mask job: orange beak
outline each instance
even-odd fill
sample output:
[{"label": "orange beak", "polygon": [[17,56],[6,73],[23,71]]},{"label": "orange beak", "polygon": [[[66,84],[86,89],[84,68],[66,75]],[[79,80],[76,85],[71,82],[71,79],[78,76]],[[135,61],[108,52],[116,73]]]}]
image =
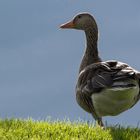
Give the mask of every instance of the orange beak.
[{"label": "orange beak", "polygon": [[71,22],[68,22],[64,24],[63,24],[59,27],[63,29],[64,28],[74,28],[75,26],[73,22],[74,21],[69,21]]}]

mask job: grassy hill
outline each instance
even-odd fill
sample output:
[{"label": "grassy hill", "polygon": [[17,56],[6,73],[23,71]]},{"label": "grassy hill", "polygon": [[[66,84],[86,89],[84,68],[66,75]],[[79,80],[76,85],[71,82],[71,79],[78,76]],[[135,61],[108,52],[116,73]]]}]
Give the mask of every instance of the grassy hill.
[{"label": "grassy hill", "polygon": [[108,127],[107,129],[103,130],[98,126],[94,126],[93,124],[89,124],[80,122],[73,122],[73,123],[69,121],[54,121],[56,122],[48,121],[35,121],[31,120],[11,119],[10,120],[6,119],[7,120],[0,120],[0,140],[140,140],[140,129],[136,128],[129,128],[131,127],[124,128],[119,126],[117,127]]}]

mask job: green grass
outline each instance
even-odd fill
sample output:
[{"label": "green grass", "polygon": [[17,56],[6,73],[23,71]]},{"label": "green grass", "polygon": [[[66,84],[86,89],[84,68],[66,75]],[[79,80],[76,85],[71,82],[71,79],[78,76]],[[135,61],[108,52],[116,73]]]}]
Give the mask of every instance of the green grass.
[{"label": "green grass", "polygon": [[73,123],[69,121],[34,121],[31,119],[27,120],[17,119],[8,119],[4,120],[0,120],[0,140],[140,140],[140,129],[136,128],[126,127],[128,128],[119,127],[121,126],[115,127],[108,127],[108,128],[104,130],[98,126],[94,126],[93,124],[89,124],[81,122],[73,122]]}]

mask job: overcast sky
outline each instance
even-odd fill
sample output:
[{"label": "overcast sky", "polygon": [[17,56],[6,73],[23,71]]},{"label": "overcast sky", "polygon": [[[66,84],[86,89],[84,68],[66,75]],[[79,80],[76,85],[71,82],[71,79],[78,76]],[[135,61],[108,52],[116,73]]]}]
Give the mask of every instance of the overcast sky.
[{"label": "overcast sky", "polygon": [[[99,48],[100,55],[103,60],[116,59],[127,63],[136,69],[140,70],[140,10],[140,1],[136,0],[135,1],[129,0],[119,0],[115,1],[109,0],[104,1],[102,0],[83,1],[79,0],[23,0],[25,1],[17,0],[0,1],[0,117],[4,118],[9,117],[26,118],[31,117],[35,119],[44,119],[48,116],[50,116],[54,119],[63,119],[66,117],[72,120],[76,120],[80,118],[84,120],[92,120],[92,117],[78,106],[75,99],[75,87],[79,66],[85,45],[85,37],[83,31],[71,30],[63,30],[59,29],[59,25],[71,19],[76,14],[80,12],[88,12],[95,16],[98,24],[100,33]],[[116,117],[105,117],[104,120],[111,124],[115,124],[119,123],[123,124],[136,126],[140,120],[140,101],[131,110],[127,111]]]}]

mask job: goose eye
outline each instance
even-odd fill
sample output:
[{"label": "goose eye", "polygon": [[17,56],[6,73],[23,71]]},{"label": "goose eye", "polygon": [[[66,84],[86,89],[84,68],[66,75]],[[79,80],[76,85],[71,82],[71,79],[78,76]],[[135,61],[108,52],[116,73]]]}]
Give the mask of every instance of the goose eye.
[{"label": "goose eye", "polygon": [[81,15],[79,15],[78,18],[81,18]]}]

